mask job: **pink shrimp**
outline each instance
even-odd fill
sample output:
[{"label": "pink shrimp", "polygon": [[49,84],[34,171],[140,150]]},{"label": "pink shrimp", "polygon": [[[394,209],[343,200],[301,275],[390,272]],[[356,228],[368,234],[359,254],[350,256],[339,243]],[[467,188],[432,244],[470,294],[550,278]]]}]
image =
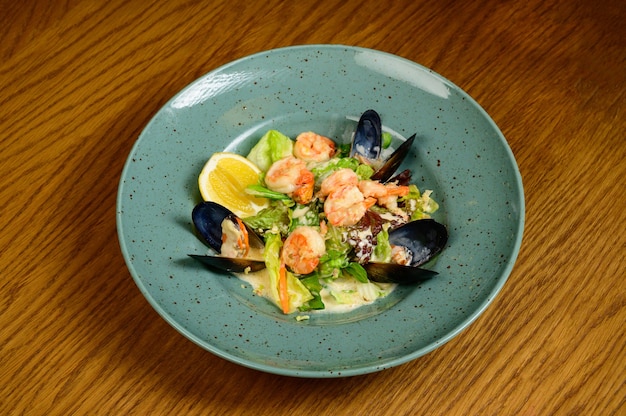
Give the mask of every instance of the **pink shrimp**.
[{"label": "pink shrimp", "polygon": [[322,198],[329,195],[332,191],[346,185],[355,186],[358,184],[358,177],[354,171],[345,167],[344,169],[340,169],[334,172],[323,180],[321,184],[321,187],[317,195],[318,197]]},{"label": "pink shrimp", "polygon": [[347,226],[356,224],[365,214],[368,208],[375,204],[376,200],[373,198],[365,198],[356,185],[344,185],[336,189],[332,190],[326,199],[324,205],[324,211],[329,222],[335,226]]},{"label": "pink shrimp", "polygon": [[377,181],[363,180],[357,185],[365,197],[371,197],[376,198],[377,204],[385,207],[394,212],[398,210],[397,201],[398,197],[407,195],[409,191],[409,186],[400,186],[394,183],[388,183],[384,184]]},{"label": "pink shrimp", "polygon": [[301,274],[308,274],[314,271],[318,265],[321,257],[326,251],[324,238],[315,228],[308,226],[299,226],[292,231],[284,242],[282,250],[281,258],[285,265],[291,269],[294,273]]},{"label": "pink shrimp", "polygon": [[394,183],[388,183],[384,184],[378,181],[366,180],[362,180],[357,184],[362,193],[367,197],[369,196],[377,198],[381,198],[391,196],[404,196],[408,194],[409,190],[409,186],[400,186]]},{"label": "pink shrimp", "polygon": [[324,162],[330,160],[335,153],[336,147],[335,143],[331,139],[312,132],[304,132],[297,136],[293,151],[294,155],[298,158],[307,162]]},{"label": "pink shrimp", "polygon": [[313,195],[314,181],[314,174],[306,168],[305,162],[292,156],[288,156],[273,163],[268,170],[265,177],[265,182],[268,188],[274,191],[287,194],[294,199],[297,203],[305,204],[311,201]]}]

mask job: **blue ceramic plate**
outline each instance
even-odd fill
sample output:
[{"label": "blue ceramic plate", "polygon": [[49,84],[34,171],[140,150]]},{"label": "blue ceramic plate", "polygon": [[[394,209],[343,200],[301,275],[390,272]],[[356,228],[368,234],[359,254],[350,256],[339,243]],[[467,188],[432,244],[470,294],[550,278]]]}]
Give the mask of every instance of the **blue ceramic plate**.
[{"label": "blue ceramic plate", "polygon": [[[521,244],[524,219],[524,198],[520,174],[509,146],[494,122],[471,97],[441,76],[413,62],[380,51],[335,45],[312,45],[273,50],[246,57],[208,73],[179,92],[155,116],[141,134],[129,156],[120,180],[117,204],[117,224],[121,248],[130,272],[142,293],[163,318],[186,337],[216,355],[245,366],[272,373],[302,377],[340,377],[369,373],[396,366],[428,353],[456,336],[482,313],[503,286],[513,266]],[[422,189],[432,189],[441,207],[435,218],[447,225],[450,235],[448,246],[433,267],[440,275],[419,286],[402,287],[387,298],[346,314],[311,315],[309,320],[297,321],[293,315],[286,316],[234,276],[215,275],[186,255],[207,251],[194,234],[190,214],[200,197],[196,178],[207,159],[215,152],[230,151],[245,154],[267,129],[276,129],[292,137],[307,129],[341,140],[347,139],[361,113],[370,107],[379,112],[385,127],[394,132],[397,141],[417,133],[415,147],[401,168],[412,168],[414,181]]]}]

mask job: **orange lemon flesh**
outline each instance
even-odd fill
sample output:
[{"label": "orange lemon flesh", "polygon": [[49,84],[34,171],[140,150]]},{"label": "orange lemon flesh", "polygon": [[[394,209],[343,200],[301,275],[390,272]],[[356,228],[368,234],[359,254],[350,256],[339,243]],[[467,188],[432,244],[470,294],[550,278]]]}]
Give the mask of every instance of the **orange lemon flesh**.
[{"label": "orange lemon flesh", "polygon": [[246,186],[258,183],[261,171],[254,163],[240,155],[228,152],[219,152],[212,155],[203,168],[198,178],[199,189],[202,197],[205,201],[213,201],[226,207],[239,217],[243,218],[253,215],[269,205],[269,201],[264,198],[253,197],[245,192]]}]

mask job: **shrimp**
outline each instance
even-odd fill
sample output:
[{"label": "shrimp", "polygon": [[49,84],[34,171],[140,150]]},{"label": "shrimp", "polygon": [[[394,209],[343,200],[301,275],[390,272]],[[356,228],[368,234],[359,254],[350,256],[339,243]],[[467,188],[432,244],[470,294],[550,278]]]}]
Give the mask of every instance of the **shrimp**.
[{"label": "shrimp", "polygon": [[306,168],[305,162],[292,156],[288,156],[273,163],[268,170],[265,177],[265,182],[268,188],[276,192],[284,193],[290,196],[297,202],[302,204],[306,204],[310,202],[313,196],[314,182],[315,182],[313,173]]},{"label": "shrimp", "polygon": [[400,186],[394,183],[386,183],[384,184],[378,181],[368,180],[361,180],[358,184],[359,188],[365,197],[371,196],[377,198],[382,198],[390,196],[404,196],[408,194],[409,190],[409,186]]},{"label": "shrimp", "polygon": [[281,257],[282,262],[291,269],[294,273],[301,274],[308,274],[314,271],[318,265],[321,257],[326,251],[324,238],[315,228],[308,226],[299,226],[288,236],[283,245]]},{"label": "shrimp", "polygon": [[348,168],[347,168],[337,170],[330,175],[322,181],[320,189],[317,196],[321,198],[327,196],[334,190],[347,185],[352,186],[356,186],[358,183],[358,177],[354,171]]},{"label": "shrimp", "polygon": [[365,196],[377,198],[387,196],[387,189],[384,184],[377,181],[367,180],[362,180],[358,182],[359,189]]},{"label": "shrimp", "polygon": [[391,211],[394,212],[398,211],[397,200],[398,196],[406,196],[409,192],[409,186],[400,186],[394,183],[388,183],[384,184],[377,181],[363,180],[358,183],[359,188],[365,197],[371,197],[376,198],[377,204],[385,207]]},{"label": "shrimp", "polygon": [[365,214],[368,209],[376,203],[376,198],[365,198],[356,185],[344,185],[331,191],[324,203],[324,211],[329,222],[335,226],[347,226],[356,224]]},{"label": "shrimp", "polygon": [[297,136],[293,151],[296,157],[307,162],[324,162],[330,160],[335,153],[336,147],[335,143],[330,139],[312,132],[304,132]]}]

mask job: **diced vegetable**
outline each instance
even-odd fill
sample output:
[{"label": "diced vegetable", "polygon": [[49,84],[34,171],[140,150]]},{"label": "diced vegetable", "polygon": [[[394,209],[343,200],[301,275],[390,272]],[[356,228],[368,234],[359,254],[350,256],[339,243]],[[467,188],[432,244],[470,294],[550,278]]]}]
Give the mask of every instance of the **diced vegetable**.
[{"label": "diced vegetable", "polygon": [[407,207],[407,211],[409,211],[411,220],[430,218],[430,215],[438,210],[439,206],[430,196],[433,191],[427,190],[422,195],[416,185],[410,183],[409,188],[409,192],[406,196],[399,198],[398,201],[404,203]]}]

